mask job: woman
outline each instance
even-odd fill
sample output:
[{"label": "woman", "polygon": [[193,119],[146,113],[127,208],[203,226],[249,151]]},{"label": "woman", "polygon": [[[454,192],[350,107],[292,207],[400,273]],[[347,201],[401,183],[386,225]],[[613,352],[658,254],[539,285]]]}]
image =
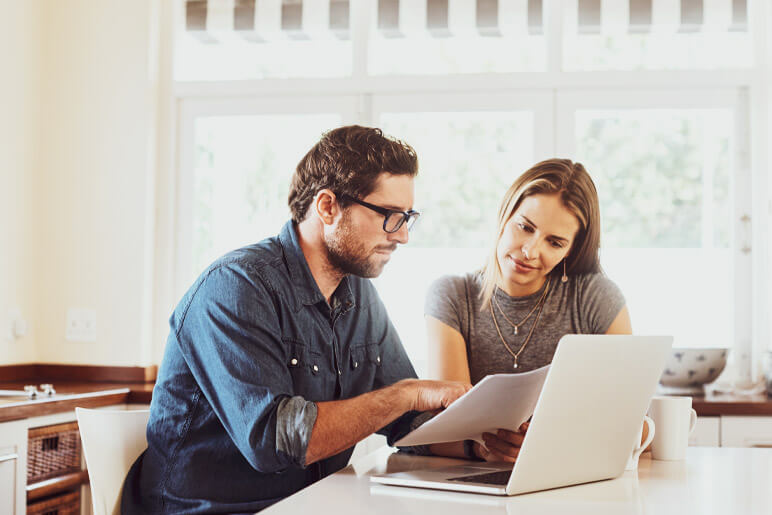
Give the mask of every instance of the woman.
[{"label": "woman", "polygon": [[[507,191],[499,209],[496,244],[484,268],[461,276],[446,276],[439,279],[430,288],[425,307],[429,347],[430,374],[433,378],[476,383],[489,374],[529,371],[550,364],[560,338],[566,334],[631,334],[631,323],[623,296],[617,286],[602,273],[599,261],[600,223],[598,197],[593,181],[582,165],[566,159],[550,159],[537,164],[518,178]],[[484,434],[485,447],[469,442],[434,445],[430,448],[434,454],[475,456],[492,461],[514,461],[522,441],[525,428],[521,432],[499,431],[497,435]]]}]

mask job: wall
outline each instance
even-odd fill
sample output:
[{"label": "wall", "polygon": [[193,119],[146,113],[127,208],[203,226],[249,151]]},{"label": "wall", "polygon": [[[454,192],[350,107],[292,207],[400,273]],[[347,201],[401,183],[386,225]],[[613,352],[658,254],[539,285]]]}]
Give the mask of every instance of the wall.
[{"label": "wall", "polygon": [[[0,68],[0,164],[0,364],[28,362],[36,357],[35,304],[37,297],[30,280],[32,276],[31,253],[34,243],[34,211],[32,199],[37,195],[32,189],[33,178],[36,171],[36,148],[34,144],[39,93],[40,44],[38,39],[40,4],[37,0],[0,0]],[[19,340],[9,336],[9,313],[16,309],[28,322],[27,335]]]},{"label": "wall", "polygon": [[[43,111],[38,139],[41,149],[39,169],[34,179],[35,205],[40,208],[35,223],[38,235],[32,251],[35,258],[33,288],[37,293],[36,310],[37,361],[49,362],[128,365],[149,363],[153,249],[157,54],[155,50],[158,0],[43,0],[40,16],[41,33],[41,95]],[[72,307],[96,309],[97,335],[95,343],[75,343],[64,340],[67,310]]]}]

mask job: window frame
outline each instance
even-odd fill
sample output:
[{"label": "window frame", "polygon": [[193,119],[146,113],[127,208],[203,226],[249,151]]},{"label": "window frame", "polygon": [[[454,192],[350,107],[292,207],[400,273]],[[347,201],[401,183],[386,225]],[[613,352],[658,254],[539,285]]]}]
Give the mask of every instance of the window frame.
[{"label": "window frame", "polygon": [[[574,155],[576,144],[576,113],[583,110],[686,109],[728,109],[734,114],[733,155],[731,159],[732,203],[732,222],[730,226],[730,248],[732,252],[733,280],[734,287],[731,318],[733,323],[734,341],[731,348],[741,351],[739,359],[735,356],[735,362],[742,361],[744,352],[751,352],[752,348],[745,349],[737,342],[751,342],[753,338],[752,316],[754,275],[762,281],[770,280],[765,269],[753,270],[752,254],[742,249],[752,245],[745,218],[754,216],[748,206],[752,206],[752,180],[749,159],[749,146],[748,93],[746,87],[704,87],[700,89],[665,88],[653,89],[601,89],[590,91],[567,89],[558,94],[556,111],[558,120],[557,146],[559,154]],[[705,278],[707,284],[711,278]]]},{"label": "window frame", "polygon": [[288,97],[257,97],[241,99],[227,98],[220,99],[212,98],[187,98],[180,101],[178,122],[179,134],[179,148],[176,178],[176,203],[174,241],[174,290],[180,297],[191,284],[193,236],[192,224],[193,216],[195,173],[195,128],[196,120],[207,117],[315,114],[340,114],[343,124],[356,123],[356,98],[351,96],[329,96],[322,101],[312,96],[302,96]]},{"label": "window frame", "polygon": [[[191,133],[195,117],[208,115],[319,112],[319,105],[346,101],[345,123],[373,124],[386,101],[400,96],[426,99],[439,105],[442,99],[461,99],[461,105],[483,105],[476,102],[535,97],[551,99],[548,119],[538,119],[537,135],[544,133],[544,127],[553,127],[553,134],[537,138],[536,156],[555,154],[570,155],[569,136],[565,133],[566,107],[583,95],[603,100],[604,92],[620,92],[627,97],[638,91],[642,98],[661,99],[666,107],[682,107],[717,90],[738,100],[738,143],[744,147],[737,163],[747,163],[735,188],[734,206],[749,206],[751,227],[735,228],[734,245],[742,234],[748,234],[752,251],[742,262],[750,265],[737,271],[736,296],[743,304],[735,306],[735,327],[740,329],[732,346],[739,358],[738,379],[746,382],[758,378],[760,354],[770,345],[769,317],[772,310],[769,299],[772,276],[769,272],[769,241],[772,237],[772,214],[769,172],[770,122],[772,118],[772,57],[766,33],[772,26],[772,7],[759,0],[748,0],[749,20],[755,56],[754,66],[750,69],[683,71],[620,71],[562,72],[562,7],[559,0],[544,0],[544,25],[547,36],[547,72],[429,76],[368,76],[368,38],[376,0],[351,2],[352,76],[344,78],[316,79],[276,79],[224,82],[175,82],[167,69],[163,74],[167,84],[161,95],[162,108],[159,146],[169,145],[170,151],[161,150],[157,198],[157,226],[156,275],[171,277],[173,284],[154,288],[154,332],[165,336],[169,308],[180,299],[180,259],[184,259],[185,238],[184,217],[190,208],[192,189],[189,178]],[[179,6],[175,9],[165,8],[161,65],[170,68],[173,52],[174,14],[179,15]],[[164,339],[157,339],[155,356],[161,356]],[[668,99],[667,92],[677,91],[677,96]]]}]

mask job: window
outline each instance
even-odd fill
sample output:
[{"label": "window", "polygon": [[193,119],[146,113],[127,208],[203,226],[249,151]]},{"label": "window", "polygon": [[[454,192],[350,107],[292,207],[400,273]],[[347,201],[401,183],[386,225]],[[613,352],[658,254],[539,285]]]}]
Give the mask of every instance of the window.
[{"label": "window", "polygon": [[767,48],[758,36],[769,24],[766,3],[741,0],[498,0],[256,0],[178,0],[178,41],[175,57],[179,152],[175,255],[178,295],[211,259],[237,246],[275,233],[287,217],[286,186],[293,167],[324,129],[348,123],[375,125],[413,145],[420,154],[415,206],[424,212],[406,246],[395,253],[376,285],[419,373],[427,370],[422,301],[428,284],[441,275],[479,269],[489,251],[498,203],[511,182],[533,163],[548,157],[569,157],[584,163],[599,187],[602,219],[602,264],[626,295],[636,332],[675,334],[677,346],[731,346],[739,375],[751,379],[751,358],[768,345],[770,309],[766,285],[772,284],[767,249],[770,237],[767,106],[770,100]]},{"label": "window", "polygon": [[239,0],[190,0],[177,3],[179,11],[175,19],[175,40],[176,50],[174,76],[177,81],[202,81],[305,77],[340,77],[350,75],[352,67],[349,1],[329,0],[325,1]]},{"label": "window", "polygon": [[546,69],[546,39],[544,33],[542,0],[529,0],[504,2],[468,1],[432,1],[378,0],[376,9],[372,9],[369,48],[369,70],[373,75],[412,74],[498,73],[520,71],[542,71]]},{"label": "window", "polygon": [[185,229],[178,236],[178,287],[185,288],[215,259],[226,252],[276,234],[290,217],[287,201],[290,179],[298,162],[327,129],[341,125],[352,117],[353,99],[339,98],[324,105],[314,100],[294,100],[266,99],[248,104],[242,101],[194,102],[185,104],[182,115],[187,130],[183,132],[181,165],[186,172],[180,176],[180,198],[178,218]]},{"label": "window", "polygon": [[[676,347],[723,347],[734,339],[735,325],[731,314],[736,306],[749,306],[749,285],[744,285],[742,297],[735,295],[736,282],[735,263],[743,257],[734,255],[731,237],[734,230],[736,192],[734,177],[742,170],[736,158],[738,142],[732,98],[730,94],[729,105],[723,108],[587,109],[574,107],[576,158],[587,164],[599,190],[602,222],[602,263],[608,275],[619,284],[626,296],[635,331],[644,334],[674,334]],[[696,102],[693,95],[682,101],[687,106]],[[679,101],[673,94],[663,105]],[[737,328],[746,338],[751,336],[742,328]],[[707,286],[711,295],[704,294]]]},{"label": "window", "polygon": [[340,117],[334,114],[212,116],[199,118],[195,123],[196,151],[193,221],[193,273],[197,274],[222,253],[223,249],[233,249],[276,234],[290,216],[286,200],[291,175],[298,160],[328,128],[340,125]]},{"label": "window", "polygon": [[396,135],[413,145],[419,157],[419,174],[416,181],[416,205],[423,213],[410,235],[410,243],[396,252],[382,274],[374,282],[419,374],[424,377],[427,370],[423,310],[424,300],[430,284],[441,275],[463,273],[481,268],[493,244],[497,210],[502,196],[517,175],[531,165],[537,151],[537,131],[548,132],[536,120],[550,117],[548,96],[530,93],[515,99],[508,96],[437,95],[428,103],[424,97],[408,96],[377,97],[373,103],[379,125],[388,133]]},{"label": "window", "polygon": [[748,27],[748,16],[746,0],[721,0],[710,2],[683,0],[664,0],[634,1],[565,0],[563,4],[564,36],[564,70],[700,69],[745,68],[753,66],[753,49]]}]

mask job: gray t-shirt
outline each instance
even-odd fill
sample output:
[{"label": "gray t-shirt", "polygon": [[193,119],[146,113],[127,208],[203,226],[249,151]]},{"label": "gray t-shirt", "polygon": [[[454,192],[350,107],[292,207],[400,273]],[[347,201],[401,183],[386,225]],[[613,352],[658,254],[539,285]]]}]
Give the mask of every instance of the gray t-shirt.
[{"label": "gray t-shirt", "polygon": [[[599,273],[569,276],[566,283],[553,279],[532,337],[518,358],[518,369],[513,368],[514,359],[502,343],[493,321],[489,304],[481,312],[482,275],[477,272],[456,276],[444,276],[436,280],[429,289],[425,304],[425,313],[458,330],[465,340],[472,385],[489,374],[523,372],[535,369],[551,363],[559,340],[565,334],[604,334],[625,305],[625,300],[620,290],[610,279]],[[495,299],[508,319],[517,324],[527,315],[541,298],[544,287],[536,293],[523,297],[510,297],[498,287],[495,291]],[[519,328],[516,336],[512,326],[494,303],[493,307],[501,333],[510,349],[516,353],[524,343],[535,322],[538,309]]]}]

